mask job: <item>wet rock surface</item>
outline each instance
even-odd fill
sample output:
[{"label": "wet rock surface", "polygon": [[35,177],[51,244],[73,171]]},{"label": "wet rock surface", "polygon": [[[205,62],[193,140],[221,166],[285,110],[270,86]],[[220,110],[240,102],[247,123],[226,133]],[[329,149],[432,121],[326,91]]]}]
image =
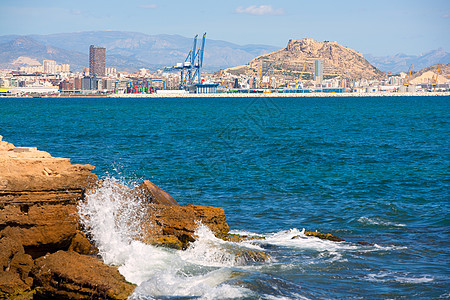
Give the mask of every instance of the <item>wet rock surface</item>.
[{"label": "wet rock surface", "polygon": [[176,245],[181,245],[181,249],[186,249],[188,245],[196,239],[195,232],[200,223],[207,227],[217,236],[228,234],[229,227],[226,221],[226,216],[224,210],[220,208],[199,206],[197,205],[177,206],[157,205],[149,205],[147,214],[152,217],[144,221],[144,242],[152,241],[156,238],[163,237],[174,237],[180,241]]},{"label": "wet rock surface", "polygon": [[84,299],[127,299],[129,295],[133,292],[135,286],[126,282],[123,276],[118,272],[117,268],[105,265],[99,258],[79,254],[72,251],[58,251],[58,252],[44,256],[36,260],[35,265],[32,271],[36,283],[39,287],[36,292],[37,298]]},{"label": "wet rock surface", "polygon": [[306,231],[303,233],[307,236],[311,236],[316,237],[320,239],[333,241],[336,242],[344,242],[345,240],[339,237],[333,235],[329,233],[323,233],[315,231]]},{"label": "wet rock surface", "polygon": [[[44,294],[52,298],[81,299],[87,293],[81,288],[78,293],[75,288],[61,297],[48,289],[40,289],[40,285],[44,282],[39,272],[31,272],[31,270],[42,265],[35,265],[45,254],[58,252],[60,256],[69,249],[85,254],[95,253],[95,249],[89,241],[78,229],[77,202],[85,197],[85,191],[98,181],[97,176],[91,172],[95,168],[90,165],[72,165],[69,159],[52,157],[48,152],[40,151],[33,147],[17,147],[2,140],[0,135],[0,298],[23,299],[32,299]],[[101,262],[93,263],[93,258],[71,252],[69,258],[78,255],[77,261],[86,262],[84,267],[88,270]],[[95,298],[116,299],[125,299],[125,296],[116,297],[109,291],[96,294],[90,290],[89,294]],[[71,280],[75,282],[80,270],[73,269],[77,271],[64,273],[67,279],[73,276]],[[107,272],[114,274],[118,272],[113,268],[109,271],[103,271],[102,276],[107,276]],[[51,273],[55,282],[59,282],[58,273]],[[65,264],[69,268],[76,268],[76,264]],[[117,280],[124,282],[123,277]],[[68,289],[67,285],[63,285],[64,289]],[[62,264],[63,260],[57,262]]]},{"label": "wet rock surface", "polygon": [[136,195],[141,197],[145,197],[148,202],[151,203],[160,205],[179,206],[178,202],[171,196],[165,191],[150,181],[145,179],[142,184],[133,190]]}]

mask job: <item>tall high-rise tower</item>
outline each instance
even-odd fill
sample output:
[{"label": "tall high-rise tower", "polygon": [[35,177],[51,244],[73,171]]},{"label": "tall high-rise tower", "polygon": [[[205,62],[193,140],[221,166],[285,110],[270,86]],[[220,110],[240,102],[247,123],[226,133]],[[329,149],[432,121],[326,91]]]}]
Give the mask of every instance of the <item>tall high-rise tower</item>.
[{"label": "tall high-rise tower", "polygon": [[104,47],[92,45],[90,46],[89,57],[89,74],[92,76],[96,76],[100,77],[105,76],[106,64],[106,50]]},{"label": "tall high-rise tower", "polygon": [[322,60],[315,60],[314,64],[315,68],[314,69],[315,81],[319,83],[322,83],[323,77],[323,64]]}]

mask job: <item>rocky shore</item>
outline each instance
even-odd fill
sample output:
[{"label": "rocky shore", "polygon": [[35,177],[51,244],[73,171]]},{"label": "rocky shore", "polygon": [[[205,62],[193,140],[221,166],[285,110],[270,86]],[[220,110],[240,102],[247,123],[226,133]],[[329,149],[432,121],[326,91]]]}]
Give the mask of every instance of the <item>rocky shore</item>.
[{"label": "rocky shore", "polygon": [[[93,172],[94,166],[71,164],[69,159],[52,157],[48,152],[40,151],[33,147],[16,147],[12,144],[2,140],[0,135],[0,298],[23,299],[61,298],[68,299],[127,299],[136,286],[127,282],[114,266],[106,266],[97,255],[97,249],[81,230],[77,209],[78,201],[85,201],[86,193],[102,184]],[[194,233],[197,221],[200,221],[218,235],[227,235],[228,227],[223,209],[195,205],[181,206],[167,193],[149,181],[144,181],[140,186],[132,190],[122,186],[118,186],[124,193],[128,193],[130,197],[144,197],[148,203],[148,215],[154,217],[145,219],[148,229],[142,237],[143,242],[182,249],[195,239]]]},{"label": "rocky shore", "polygon": [[[12,144],[2,140],[0,135],[0,298],[15,299],[126,299],[133,293],[135,286],[127,281],[119,272],[117,267],[104,264],[100,257],[97,245],[88,237],[89,231],[80,218],[80,206],[106,183],[93,173],[94,166],[71,164],[70,159],[53,157],[48,153],[32,147],[16,147]],[[197,239],[195,232],[200,222],[211,230],[215,236],[224,240],[236,242],[256,238],[230,235],[224,210],[220,208],[191,205],[182,206],[166,192],[146,179],[141,185],[133,189],[117,184],[113,184],[114,194],[131,200],[139,199],[142,204],[141,214],[145,217],[126,221],[137,222],[142,231],[135,239],[147,244],[184,250]],[[230,246],[226,251],[232,251],[236,259],[253,262],[264,262],[271,258],[261,251]],[[306,234],[333,240],[334,236],[313,232]]]}]

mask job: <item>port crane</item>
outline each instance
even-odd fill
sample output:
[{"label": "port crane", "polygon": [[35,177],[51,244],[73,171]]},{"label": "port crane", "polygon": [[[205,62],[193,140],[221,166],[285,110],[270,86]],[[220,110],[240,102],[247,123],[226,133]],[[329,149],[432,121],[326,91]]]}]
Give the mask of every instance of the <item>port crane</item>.
[{"label": "port crane", "polygon": [[297,80],[296,88],[298,88],[299,82],[301,79],[302,81],[303,74],[305,70],[306,64],[306,59],[305,62],[304,62],[302,70],[300,75],[298,79]]},{"label": "port crane", "polygon": [[194,84],[196,77],[198,84],[201,84],[201,69],[203,64],[204,48],[205,46],[206,32],[205,32],[202,39],[201,46],[197,50],[197,41],[198,35],[195,35],[192,48],[189,52],[184,62],[182,63],[178,63],[172,67],[165,68],[166,71],[176,70],[180,70],[180,88],[183,89],[187,86]]},{"label": "port crane", "polygon": [[413,64],[411,64],[411,65],[407,81],[404,83],[404,86],[409,87],[411,78],[411,75],[413,71]]},{"label": "port crane", "polygon": [[442,65],[438,64],[437,73],[436,71],[436,76],[433,76],[433,81],[432,83],[433,89],[435,92],[437,84],[440,70],[440,66]]}]

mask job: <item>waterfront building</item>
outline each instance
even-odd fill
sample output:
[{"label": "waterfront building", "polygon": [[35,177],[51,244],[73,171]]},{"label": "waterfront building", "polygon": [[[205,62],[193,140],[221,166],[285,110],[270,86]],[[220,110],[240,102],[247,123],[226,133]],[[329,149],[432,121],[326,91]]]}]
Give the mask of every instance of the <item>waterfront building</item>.
[{"label": "waterfront building", "polygon": [[89,57],[89,75],[93,76],[97,76],[100,77],[105,76],[106,68],[106,50],[104,47],[92,45],[90,46]]},{"label": "waterfront building", "polygon": [[108,78],[103,80],[103,84],[102,86],[103,90],[110,91],[114,91],[115,82],[117,82],[117,80]]},{"label": "waterfront building", "polygon": [[80,78],[76,77],[78,78],[74,78],[74,90],[81,90],[81,84],[82,78]]},{"label": "waterfront building", "polygon": [[86,76],[81,79],[81,90],[101,90],[102,88],[102,79],[97,77]]},{"label": "waterfront building", "polygon": [[59,85],[59,90],[64,91],[74,90],[74,85],[73,81],[70,81],[66,79],[66,80],[61,81]]}]

